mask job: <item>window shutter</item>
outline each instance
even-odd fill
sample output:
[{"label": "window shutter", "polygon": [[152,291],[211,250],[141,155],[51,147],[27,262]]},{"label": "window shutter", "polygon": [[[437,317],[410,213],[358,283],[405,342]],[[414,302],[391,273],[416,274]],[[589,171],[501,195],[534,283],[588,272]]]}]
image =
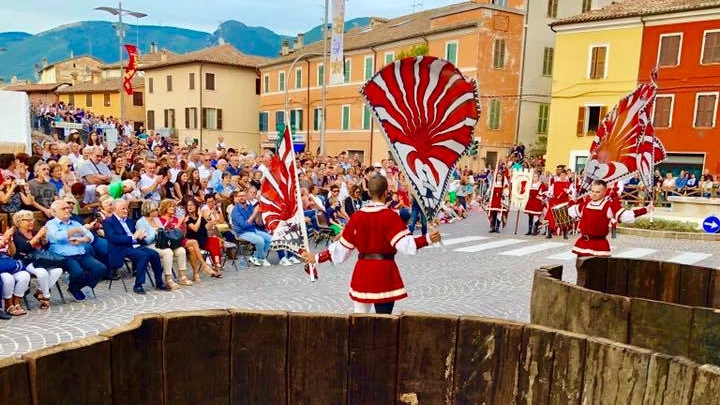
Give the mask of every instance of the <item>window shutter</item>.
[{"label": "window shutter", "polygon": [[207,129],[208,128],[207,121],[207,108],[202,108],[201,115],[201,121],[202,121],[201,125],[203,129]]},{"label": "window shutter", "polygon": [[602,123],[604,119],[607,114],[607,108],[606,106],[602,106],[600,109],[599,121],[599,125],[602,125]]},{"label": "window shutter", "polygon": [[597,48],[596,71],[596,78],[604,78],[605,67],[606,51],[606,47],[599,47]]},{"label": "window shutter", "polygon": [[189,108],[185,108],[185,128],[188,129],[190,128],[190,110]]},{"label": "window shutter", "polygon": [[221,130],[223,129],[222,124],[222,109],[216,109],[217,124],[216,129]]},{"label": "window shutter", "polygon": [[164,113],[163,115],[164,117],[163,126],[167,128],[168,126],[168,110],[166,109],[162,112]]},{"label": "window shutter", "polygon": [[577,128],[576,135],[579,136],[584,136],[585,130],[585,123],[586,107],[579,107],[578,112]]}]

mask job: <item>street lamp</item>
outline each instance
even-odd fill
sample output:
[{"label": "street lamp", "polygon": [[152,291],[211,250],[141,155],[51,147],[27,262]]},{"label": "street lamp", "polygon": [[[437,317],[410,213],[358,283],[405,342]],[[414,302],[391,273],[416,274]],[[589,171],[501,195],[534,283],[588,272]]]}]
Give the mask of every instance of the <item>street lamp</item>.
[{"label": "street lamp", "polygon": [[[289,91],[288,80],[286,80],[285,89],[285,98],[284,107],[285,123],[288,128],[290,126],[289,95]],[[299,55],[294,59],[287,71],[286,77],[289,78],[294,67],[299,60],[306,57],[315,56],[323,56],[323,53],[311,52],[307,52]],[[325,119],[325,100],[323,100],[322,105],[322,119],[321,124],[324,125]],[[322,151],[323,145],[324,140],[321,132],[320,147]],[[309,148],[310,146],[308,141],[306,138],[306,147]]]},{"label": "street lamp", "polygon": [[122,8],[122,4],[120,1],[117,8],[111,7],[97,7],[95,10],[105,11],[113,15],[118,15],[118,27],[117,27],[119,42],[119,64],[120,74],[119,78],[120,82],[119,86],[120,98],[120,118],[121,123],[124,122],[125,114],[125,93],[123,87],[123,49],[124,29],[122,19],[123,15],[129,15],[139,19],[147,16],[147,14],[128,10]]}]

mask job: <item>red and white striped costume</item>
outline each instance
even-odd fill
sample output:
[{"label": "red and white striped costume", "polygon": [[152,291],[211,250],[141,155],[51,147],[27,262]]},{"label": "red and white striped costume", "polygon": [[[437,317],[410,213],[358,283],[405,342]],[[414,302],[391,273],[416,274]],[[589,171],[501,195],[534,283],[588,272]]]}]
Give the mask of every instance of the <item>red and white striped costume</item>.
[{"label": "red and white striped costume", "polygon": [[571,251],[579,256],[577,257],[596,256],[611,256],[610,247],[607,239],[609,222],[614,219],[620,222],[631,223],[638,217],[647,213],[647,208],[638,208],[630,210],[623,209],[619,199],[613,199],[605,197],[596,202],[587,197],[569,208],[568,212],[571,217],[580,219],[579,227],[581,235]]},{"label": "red and white striped costume", "polygon": [[547,186],[543,182],[539,181],[532,184],[530,190],[528,199],[524,208],[524,212],[527,214],[536,215],[541,215],[543,208],[545,198],[545,194],[547,191]]},{"label": "red and white striped costume", "polygon": [[[322,262],[330,260],[335,264],[342,263],[350,257],[353,250],[358,249],[359,257],[354,269],[350,285],[350,298],[354,301],[364,303],[381,303],[397,301],[408,296],[394,258],[390,258],[398,252],[414,256],[418,249],[430,245],[429,235],[414,237],[396,212],[379,203],[370,203],[351,216],[339,240],[329,245],[327,250],[318,254],[317,261]],[[382,255],[387,259],[364,259],[363,255]]]}]

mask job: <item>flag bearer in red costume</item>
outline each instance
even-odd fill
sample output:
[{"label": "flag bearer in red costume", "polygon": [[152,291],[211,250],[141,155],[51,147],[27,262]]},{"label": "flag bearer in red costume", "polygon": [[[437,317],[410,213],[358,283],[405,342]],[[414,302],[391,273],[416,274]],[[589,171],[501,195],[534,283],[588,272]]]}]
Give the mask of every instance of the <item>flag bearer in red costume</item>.
[{"label": "flag bearer in red costume", "polygon": [[537,234],[538,223],[537,222],[542,214],[544,197],[548,187],[540,180],[539,174],[536,171],[533,175],[528,199],[524,208],[524,212],[528,215],[528,232],[525,234],[528,236]]},{"label": "flag bearer in red costume", "polygon": [[564,203],[571,201],[569,195],[571,183],[567,178],[567,174],[564,169],[559,169],[559,177],[557,178],[550,184],[548,192],[549,196],[548,207],[546,214],[546,219],[548,222],[547,233],[546,238],[552,238],[552,234],[555,233],[558,228],[562,231],[564,238],[567,239],[567,229],[556,226],[555,220],[552,212],[552,208]]},{"label": "flag bearer in red costume", "polygon": [[[615,199],[619,201],[622,201],[620,197],[622,190],[621,188],[622,184],[618,182],[615,182],[607,188],[607,194],[611,199]],[[614,218],[610,220],[611,234],[611,238],[616,239],[616,233],[617,225],[618,221]]]},{"label": "flag bearer in red costume", "polygon": [[354,269],[350,285],[350,297],[354,302],[354,313],[370,313],[374,304],[376,313],[391,314],[395,301],[408,297],[394,257],[398,251],[405,254],[414,255],[418,249],[440,241],[440,233],[436,230],[425,235],[414,238],[398,214],[388,208],[385,203],[388,186],[386,178],[375,174],[367,184],[372,201],[353,215],[343,230],[341,238],[316,255],[311,252],[303,252],[303,258],[309,263],[322,263],[330,260],[335,264],[342,263],[350,257],[354,249],[358,250],[358,260]]},{"label": "flag bearer in red costume", "polygon": [[612,218],[619,222],[630,223],[640,216],[652,211],[653,206],[643,207],[630,210],[623,209],[620,199],[608,197],[607,193],[607,183],[601,180],[594,180],[591,186],[589,196],[571,206],[568,211],[569,215],[574,218],[579,218],[580,222],[579,227],[581,235],[571,251],[576,254],[578,258],[594,256],[611,256],[610,247],[607,238],[609,224]]},{"label": "flag bearer in red costume", "polygon": [[500,233],[501,217],[503,223],[505,223],[508,212],[507,198],[509,197],[509,184],[502,171],[496,169],[495,179],[489,190],[490,195],[488,213],[490,224],[490,233]]}]

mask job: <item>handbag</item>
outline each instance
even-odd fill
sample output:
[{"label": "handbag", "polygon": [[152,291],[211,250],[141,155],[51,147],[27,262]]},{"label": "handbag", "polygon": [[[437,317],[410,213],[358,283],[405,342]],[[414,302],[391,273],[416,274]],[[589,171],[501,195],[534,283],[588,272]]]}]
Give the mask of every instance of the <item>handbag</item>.
[{"label": "handbag", "polygon": [[57,268],[61,268],[65,257],[61,255],[51,252],[47,250],[42,250],[38,249],[30,253],[28,256],[29,261],[36,267],[48,269]]},{"label": "handbag", "polygon": [[182,245],[182,241],[184,237],[183,233],[180,229],[176,228],[168,229],[163,228],[159,228],[157,231],[156,241],[155,244],[157,248],[162,249],[169,249],[174,250]]}]

